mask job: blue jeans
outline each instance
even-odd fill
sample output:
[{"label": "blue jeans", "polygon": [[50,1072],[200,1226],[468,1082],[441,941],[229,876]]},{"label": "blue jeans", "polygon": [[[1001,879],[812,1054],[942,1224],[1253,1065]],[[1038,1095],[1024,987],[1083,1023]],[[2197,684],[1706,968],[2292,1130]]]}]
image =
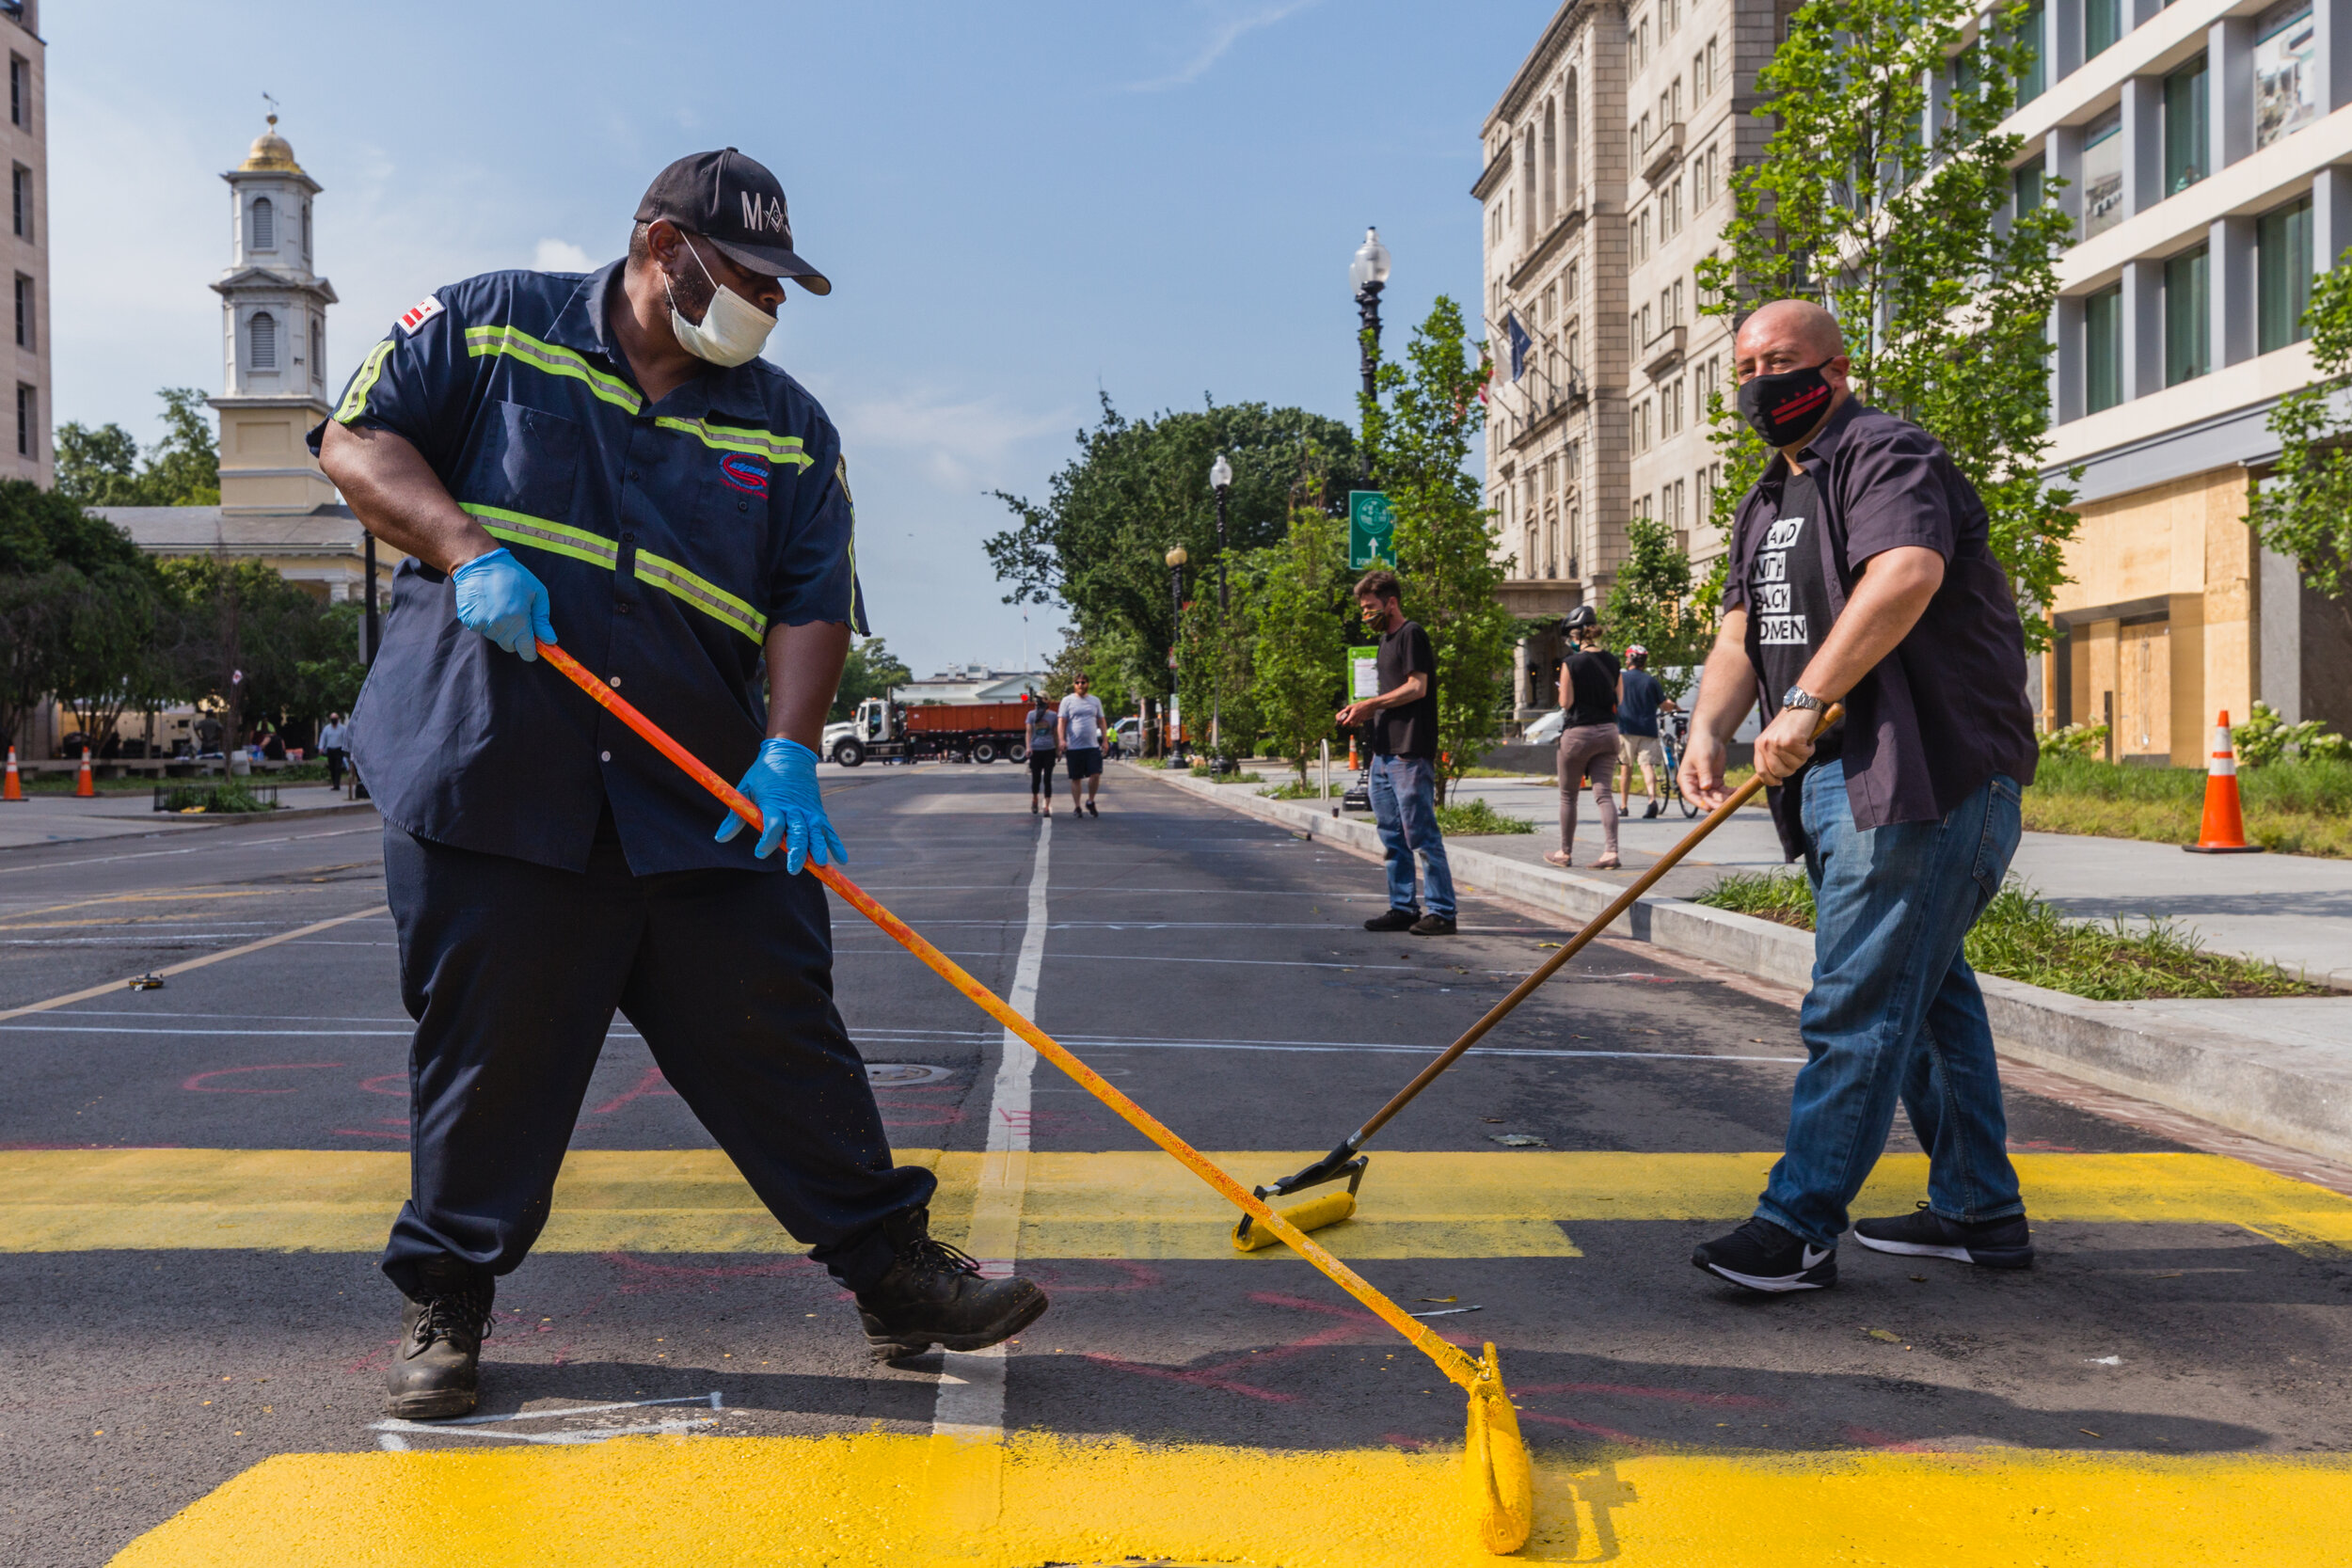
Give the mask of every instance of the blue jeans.
[{"label": "blue jeans", "polygon": [[1816,962],[1799,1024],[1809,1059],[1796,1076],[1785,1153],[1773,1167],[1756,1212],[1815,1245],[1830,1247],[1849,1225],[1848,1206],[1883,1151],[1899,1095],[1930,1158],[1929,1207],[1949,1220],[1977,1223],[2023,1213],[2017,1177],[2006,1151],[2006,1122],[1994,1044],[1979,985],[1963,954],[1963,938],[2002,883],[2020,837],[2020,788],[2012,779],[1998,774],[1942,819],[1858,831],[1851,816],[1842,766],[1833,762],[1811,770],[1802,782],[1807,871],[1816,899]]},{"label": "blue jeans", "polygon": [[1370,768],[1369,793],[1379,835],[1384,848],[1391,908],[1408,911],[1417,910],[1414,855],[1419,854],[1424,868],[1427,913],[1448,919],[1455,917],[1456,905],[1446,851],[1435,814],[1435,759],[1375,754]]}]

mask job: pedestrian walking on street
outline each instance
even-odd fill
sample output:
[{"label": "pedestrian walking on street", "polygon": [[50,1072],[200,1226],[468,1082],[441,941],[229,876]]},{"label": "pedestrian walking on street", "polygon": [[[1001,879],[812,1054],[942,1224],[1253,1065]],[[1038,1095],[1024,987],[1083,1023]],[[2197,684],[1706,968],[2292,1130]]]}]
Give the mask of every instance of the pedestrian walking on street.
[{"label": "pedestrian walking on street", "polygon": [[[1364,924],[1369,931],[1406,930],[1420,936],[1455,935],[1456,903],[1444,843],[1436,815],[1435,787],[1438,752],[1437,671],[1433,648],[1423,628],[1403,615],[1400,581],[1393,572],[1376,568],[1356,583],[1355,595],[1366,626],[1380,636],[1375,667],[1378,694],[1351,704],[1336,716],[1343,731],[1369,721],[1373,730],[1369,792],[1386,863],[1391,908]],[[1415,857],[1421,862],[1426,903],[1416,896]]]},{"label": "pedestrian walking on street", "polygon": [[1548,863],[1564,869],[1572,865],[1579,798],[1585,776],[1590,773],[1603,830],[1604,850],[1593,863],[1595,870],[1619,867],[1618,813],[1610,788],[1619,754],[1617,710],[1619,666],[1614,655],[1600,645],[1600,627],[1590,604],[1575,607],[1561,624],[1578,647],[1564,662],[1559,676],[1558,700],[1565,712],[1563,732],[1557,749],[1560,848],[1544,856]]},{"label": "pedestrian walking on street", "polygon": [[1646,671],[1647,650],[1638,643],[1626,649],[1625,667],[1619,674],[1616,722],[1618,734],[1619,795],[1629,811],[1633,769],[1639,766],[1648,804],[1642,816],[1645,821],[1660,816],[1662,807],[1658,786],[1658,769],[1664,766],[1664,752],[1659,728],[1659,713],[1680,711],[1674,700],[1666,695],[1661,682]]},{"label": "pedestrian walking on street", "polygon": [[341,789],[348,745],[347,729],[339,711],[329,714],[318,736],[318,745],[327,766],[330,789]]},{"label": "pedestrian walking on street", "polygon": [[[1738,509],[1719,637],[1707,663],[1679,782],[1687,796],[1710,807],[1724,800],[1726,742],[1758,699],[1767,721],[1754,747],[1786,854],[1804,859],[1816,907],[1816,961],[1798,1021],[1808,1059],[1796,1077],[1786,1145],[1751,1221],[1695,1250],[1695,1265],[1753,1291],[1788,1291],[1833,1285],[1849,1207],[1885,1146],[1899,1097],[1931,1159],[1927,1200],[1912,1214],[1855,1223],[1856,1241],[1876,1251],[2024,1269],[2034,1257],[2017,1175],[2007,1153],[2003,1094],[1983,1000],[1962,942],[2002,882],[2020,836],[2020,795],[2038,759],[2019,618],[2006,576],[1989,548],[1987,514],[1977,493],[1929,433],[1853,399],[1840,329],[1820,305],[1791,300],[1766,305],[1739,326],[1734,354],[1740,412],[1777,453]],[[1820,710],[1842,700],[1847,716],[1817,744],[1810,738]]]},{"label": "pedestrian walking on street", "polygon": [[1057,710],[1040,700],[1032,703],[1025,714],[1025,746],[1030,784],[1032,815],[1051,816],[1055,771],[1057,755],[1059,723]]},{"label": "pedestrian walking on street", "polygon": [[[842,857],[817,784],[816,751],[854,630],[867,630],[853,559],[851,505],[837,432],[806,389],[758,356],[790,281],[820,296],[831,284],[794,252],[784,193],[769,170],[731,149],[683,158],[659,174],[639,206],[626,258],[585,275],[499,271],[428,293],[367,355],[310,447],[368,530],[401,552],[383,638],[349,728],[357,762],[380,806],[405,1001],[418,1025],[411,1049],[412,1185],[381,1262],[405,1301],[387,1380],[394,1417],[453,1417],[472,1408],[498,1278],[518,1266],[540,1233],[582,1098],[616,1009],[637,1027],[662,1073],[776,1218],[852,1294],[876,1359],[999,1343],[1042,1313],[1046,1297],[1025,1279],[983,1280],[977,1264],[928,1234],[932,1172],[895,1163],[863,1064],[834,1004],[827,894],[803,865]],[[536,659],[559,633],[694,754],[730,771],[765,817],[755,846],[677,768]]]},{"label": "pedestrian walking on street", "polygon": [[[1057,713],[1057,737],[1068,763],[1073,815],[1100,816],[1095,801],[1103,770],[1103,736],[1106,722],[1102,704],[1089,694],[1089,678],[1083,673],[1075,677],[1072,691],[1062,699]],[[1082,784],[1086,794],[1081,800]]]}]

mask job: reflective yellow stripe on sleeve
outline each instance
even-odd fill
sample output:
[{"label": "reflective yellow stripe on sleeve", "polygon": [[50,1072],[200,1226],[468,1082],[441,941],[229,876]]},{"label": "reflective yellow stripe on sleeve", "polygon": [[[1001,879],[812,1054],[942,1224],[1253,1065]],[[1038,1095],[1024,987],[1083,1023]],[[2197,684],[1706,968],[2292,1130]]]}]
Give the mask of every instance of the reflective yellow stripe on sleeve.
[{"label": "reflective yellow stripe on sleeve", "polygon": [[464,333],[469,356],[476,357],[506,356],[551,375],[578,380],[586,385],[594,396],[634,415],[642,409],[642,400],[627,382],[594,366],[574,350],[546,342],[508,325],[470,326]]},{"label": "reflective yellow stripe on sleeve", "polygon": [[[481,503],[464,502],[460,508],[482,522],[485,531],[504,544],[540,549],[611,570],[617,570],[621,547],[617,541],[554,521]],[[768,621],[747,602],[669,559],[640,549],[634,555],[634,575],[759,643],[763,641]]]},{"label": "reflective yellow stripe on sleeve", "polygon": [[803,451],[801,437],[780,436],[767,431],[736,426],[715,425],[705,420],[658,415],[654,421],[657,427],[689,434],[714,450],[761,456],[772,464],[809,467],[813,461]]},{"label": "reflective yellow stripe on sleeve", "polygon": [[395,345],[395,340],[388,337],[371,350],[353,380],[334,416],[337,422],[347,424],[365,411],[367,395],[380,377],[384,361]]}]

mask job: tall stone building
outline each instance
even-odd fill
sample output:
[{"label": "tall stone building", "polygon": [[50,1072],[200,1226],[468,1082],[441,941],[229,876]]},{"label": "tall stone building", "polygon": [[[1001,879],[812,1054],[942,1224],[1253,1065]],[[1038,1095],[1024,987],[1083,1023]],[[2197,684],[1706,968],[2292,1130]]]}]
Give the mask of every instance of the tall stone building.
[{"label": "tall stone building", "polygon": [[1,472],[48,487],[54,479],[49,340],[50,270],[48,264],[47,168],[45,118],[45,43],[40,35],[38,0],[0,0],[0,37],[5,39],[8,60],[6,146],[10,166],[11,213],[8,246],[13,293],[12,377],[15,422],[8,463]]},{"label": "tall stone building", "polygon": [[[1519,615],[1552,616],[1604,594],[1626,553],[1629,518],[1663,519],[1701,562],[1724,548],[1706,520],[1720,466],[1704,436],[1706,395],[1729,375],[1729,328],[1699,313],[1694,264],[1711,249],[1729,211],[1725,182],[1736,160],[1756,155],[1766,133],[1752,114],[1754,79],[1778,38],[1775,0],[1568,0],[1556,12],[1484,124],[1485,169],[1472,193],[1484,205],[1484,314],[1498,363],[1490,395],[1486,489],[1512,566],[1502,598]],[[1555,633],[1535,632],[1520,646],[1516,673],[1521,717],[1550,707],[1561,645]]]}]

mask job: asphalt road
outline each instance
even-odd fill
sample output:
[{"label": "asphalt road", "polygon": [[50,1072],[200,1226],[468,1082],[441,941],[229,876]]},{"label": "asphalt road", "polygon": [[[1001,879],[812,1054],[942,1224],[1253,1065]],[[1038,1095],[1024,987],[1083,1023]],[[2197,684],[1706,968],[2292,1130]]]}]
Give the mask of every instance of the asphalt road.
[{"label": "asphalt road", "polygon": [[[855,913],[835,903],[838,995],[904,1155],[942,1169],[941,1232],[1010,1236],[1054,1307],[1006,1356],[875,1370],[841,1291],[756,1212],[624,1021],[615,1021],[543,1248],[501,1287],[479,1424],[384,1423],[378,1390],[398,1309],[372,1255],[405,1185],[405,1036],[374,830],[332,819],[0,854],[0,1562],[58,1565],[125,1561],[629,1561],[627,1549],[507,1544],[515,1496],[370,1489],[436,1455],[489,1466],[583,1543],[662,1489],[654,1473],[580,1469],[746,1452],[783,1477],[866,1449],[723,1442],[962,1429],[1185,1453],[1428,1458],[1461,1443],[1462,1399],[1406,1345],[1294,1258],[1233,1256],[1214,1197],[1049,1065],[1021,1092],[998,1028]],[[1788,997],[1606,943],[1593,948],[1381,1135],[1358,1219],[1323,1234],[1377,1285],[1464,1343],[1499,1342],[1537,1461],[1565,1488],[1535,1555],[1645,1560],[1640,1487],[1591,1482],[1656,1462],[1756,1466],[2024,1453],[2075,1466],[2306,1461],[2352,1442],[2345,1202],[2051,1096],[2010,1093],[2043,1259],[2029,1275],[1979,1274],[1844,1248],[1836,1291],[1765,1301],[1715,1286],[1689,1266],[1690,1245],[1736,1221],[1779,1139],[1799,1048]],[[850,874],[993,990],[1015,992],[1028,944],[1038,1022],[1184,1136],[1264,1181],[1334,1142],[1530,968],[1563,932],[1476,897],[1451,941],[1363,932],[1385,900],[1376,865],[1115,771],[1099,819],[1037,821],[1011,768],[867,768],[826,777]],[[1247,1492],[1198,1504],[1260,1561],[1323,1560],[1289,1539]],[[1873,1198],[1891,1212],[1919,1195],[1915,1143],[1899,1124]],[[850,1516],[826,1547],[712,1560],[893,1560]],[[1103,1560],[1208,1551],[1145,1533],[1088,1540]],[[147,991],[118,988],[124,976],[227,952]],[[1001,1561],[1080,1560],[1076,1547],[1006,1544]],[[35,1013],[9,1010],[102,985],[100,995]],[[1010,1478],[993,1528],[1018,1536]]]}]

